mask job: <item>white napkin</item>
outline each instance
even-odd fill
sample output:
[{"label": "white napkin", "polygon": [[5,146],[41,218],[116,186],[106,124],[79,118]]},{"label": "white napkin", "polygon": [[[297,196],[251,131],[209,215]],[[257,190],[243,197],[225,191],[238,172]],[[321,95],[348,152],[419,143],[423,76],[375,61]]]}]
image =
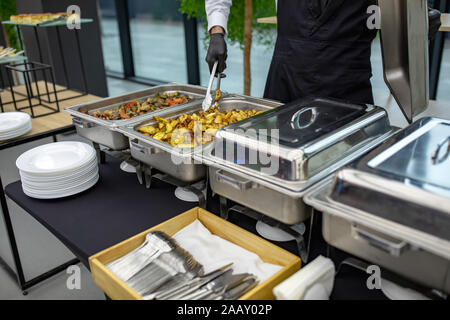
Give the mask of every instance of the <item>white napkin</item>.
[{"label": "white napkin", "polygon": [[255,275],[261,283],[283,268],[280,266],[263,262],[258,255],[217,236],[212,234],[199,220],[195,220],[194,222],[177,232],[173,237],[183,249],[187,250],[197,261],[203,265],[205,274],[230,263],[233,263],[232,268],[234,274],[243,273],[249,273]]}]

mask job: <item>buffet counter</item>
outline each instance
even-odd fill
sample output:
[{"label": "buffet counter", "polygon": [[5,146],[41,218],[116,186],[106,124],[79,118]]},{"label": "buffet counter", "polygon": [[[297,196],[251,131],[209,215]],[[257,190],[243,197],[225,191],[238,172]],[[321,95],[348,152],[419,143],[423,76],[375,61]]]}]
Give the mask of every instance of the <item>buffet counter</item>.
[{"label": "buffet counter", "polygon": [[[106,154],[106,162],[99,165],[100,179],[94,187],[80,194],[66,198],[51,200],[40,200],[31,198],[25,195],[22,189],[20,180],[6,186],[5,190],[8,197],[15,202],[44,226],[64,244],[89,269],[89,257],[148,229],[174,217],[185,211],[197,206],[197,203],[184,202],[176,198],[174,194],[175,187],[158,180],[154,181],[150,190],[137,183],[135,175],[122,171],[119,166],[121,161]],[[366,273],[350,268],[345,268],[336,278],[332,299],[387,299],[379,290],[369,290],[365,285]],[[313,234],[313,244],[310,254],[312,258],[329,253],[339,262],[347,256],[338,250],[328,248],[320,236],[320,218],[315,222],[315,230]],[[230,214],[229,221],[257,235],[254,221],[246,216]],[[281,243],[277,241],[273,243],[297,255],[297,249],[295,241]],[[215,197],[209,200],[209,211],[218,214],[220,205]]]}]

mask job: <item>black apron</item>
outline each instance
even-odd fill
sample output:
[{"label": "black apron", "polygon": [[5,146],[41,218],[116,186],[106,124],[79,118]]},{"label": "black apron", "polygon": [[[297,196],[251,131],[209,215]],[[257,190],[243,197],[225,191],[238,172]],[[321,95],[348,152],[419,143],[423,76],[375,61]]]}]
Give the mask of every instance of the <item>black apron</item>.
[{"label": "black apron", "polygon": [[372,76],[370,58],[372,41],[376,34],[376,30],[370,30],[367,26],[367,21],[370,16],[367,12],[368,6],[376,4],[376,0],[331,0],[321,9],[321,0],[278,0],[277,16],[278,20],[278,31],[276,45],[265,88],[264,97],[281,101],[285,103],[307,96],[335,98],[355,103],[373,103],[373,98],[370,80]]}]

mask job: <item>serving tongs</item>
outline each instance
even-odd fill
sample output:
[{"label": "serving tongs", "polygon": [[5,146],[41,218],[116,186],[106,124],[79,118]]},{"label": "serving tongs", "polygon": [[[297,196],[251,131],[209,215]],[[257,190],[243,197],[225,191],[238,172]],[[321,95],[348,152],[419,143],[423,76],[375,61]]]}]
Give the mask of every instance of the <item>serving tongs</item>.
[{"label": "serving tongs", "polygon": [[206,111],[213,106],[217,106],[218,102],[221,98],[221,93],[220,88],[221,78],[225,78],[227,76],[226,75],[222,73],[218,73],[217,75],[217,79],[216,94],[213,102],[213,99],[211,95],[211,90],[214,79],[216,77],[216,73],[218,62],[219,61],[216,61],[213,66],[208,86],[205,98],[204,99],[202,104],[202,108],[205,112]]}]

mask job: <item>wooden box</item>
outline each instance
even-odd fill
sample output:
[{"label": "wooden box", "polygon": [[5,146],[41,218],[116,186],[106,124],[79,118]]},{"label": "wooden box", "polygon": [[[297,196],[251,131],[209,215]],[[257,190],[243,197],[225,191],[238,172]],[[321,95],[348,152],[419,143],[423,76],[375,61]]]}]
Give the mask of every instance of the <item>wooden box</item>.
[{"label": "wooden box", "polygon": [[300,269],[301,263],[300,258],[249,232],[211,213],[200,208],[196,207],[137,235],[98,253],[89,258],[89,262],[92,275],[94,282],[104,291],[106,295],[112,299],[141,299],[143,298],[106,268],[105,265],[131,251],[140,245],[144,240],[147,233],[151,231],[161,231],[171,236],[197,219],[214,234],[246,249],[257,254],[264,262],[276,264],[284,267],[268,279],[241,297],[241,300],[262,300],[275,299],[271,289]]}]

